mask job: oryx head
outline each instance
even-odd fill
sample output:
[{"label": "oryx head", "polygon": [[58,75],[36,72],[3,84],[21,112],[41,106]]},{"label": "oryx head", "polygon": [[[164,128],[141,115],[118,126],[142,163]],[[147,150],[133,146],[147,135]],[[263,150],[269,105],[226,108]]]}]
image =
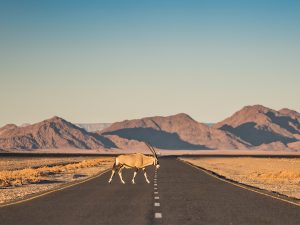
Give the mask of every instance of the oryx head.
[{"label": "oryx head", "polygon": [[153,161],[153,165],[156,166],[157,169],[160,167],[158,159],[156,152],[153,147],[153,146],[146,142],[145,143],[152,153],[153,155],[154,160]]}]

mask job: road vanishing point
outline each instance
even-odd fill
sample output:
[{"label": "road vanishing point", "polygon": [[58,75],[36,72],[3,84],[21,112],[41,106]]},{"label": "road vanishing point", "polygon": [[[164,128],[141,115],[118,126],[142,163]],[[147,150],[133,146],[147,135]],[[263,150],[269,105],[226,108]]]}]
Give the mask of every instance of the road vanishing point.
[{"label": "road vanishing point", "polygon": [[0,225],[105,225],[146,225],[154,224],[177,225],[211,225],[251,225],[300,225],[300,207],[277,199],[247,190],[216,178],[198,169],[173,158],[160,158],[161,168],[155,172],[155,168],[148,169],[150,184],[146,183],[143,175],[140,171],[136,178],[136,184],[130,183],[134,170],[123,170],[123,176],[126,183],[122,185],[117,175],[113,178],[112,184],[108,184],[109,172],[83,183],[50,193],[34,199],[16,204],[0,207]]}]

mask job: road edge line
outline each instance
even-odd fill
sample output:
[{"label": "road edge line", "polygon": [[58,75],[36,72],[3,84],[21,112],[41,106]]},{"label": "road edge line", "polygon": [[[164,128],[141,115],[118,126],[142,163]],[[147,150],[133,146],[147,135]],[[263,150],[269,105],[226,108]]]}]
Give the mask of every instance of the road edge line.
[{"label": "road edge line", "polygon": [[[284,199],[279,197],[273,196],[270,194],[264,193],[247,187],[247,186],[231,181],[227,179],[223,179],[219,177],[218,176],[213,174],[214,172],[201,167],[195,165],[180,159],[176,159],[194,168],[204,172],[212,177],[213,177],[219,180],[233,185],[249,191],[253,192],[276,199],[284,202],[289,203],[296,206],[300,207],[300,203],[298,203]],[[254,186],[253,188],[255,188]],[[268,191],[267,189],[266,191]]]},{"label": "road edge line", "polygon": [[48,191],[42,192],[44,193],[34,195],[34,196],[19,200],[15,201],[16,202],[5,203],[0,205],[0,208],[4,208],[5,207],[22,203],[38,198],[39,198],[46,195],[51,194],[51,193],[63,190],[86,182],[99,177],[104,174],[110,171],[110,169],[105,169],[107,170],[102,171],[99,173],[93,176],[77,182],[73,182],[69,184],[63,185],[65,186],[55,188]]}]

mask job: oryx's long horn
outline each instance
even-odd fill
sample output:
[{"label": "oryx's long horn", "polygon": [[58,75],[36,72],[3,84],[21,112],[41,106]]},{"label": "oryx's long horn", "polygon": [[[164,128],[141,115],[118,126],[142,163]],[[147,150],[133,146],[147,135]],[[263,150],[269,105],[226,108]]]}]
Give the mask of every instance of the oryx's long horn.
[{"label": "oryx's long horn", "polygon": [[151,144],[150,146],[152,147],[154,154],[155,152],[155,156],[157,159],[157,154],[153,146]]},{"label": "oryx's long horn", "polygon": [[150,143],[144,142],[152,153],[156,158],[156,154],[154,150],[153,152],[153,150],[150,146],[152,145],[148,144]]},{"label": "oryx's long horn", "polygon": [[155,157],[157,158],[157,155],[155,150],[153,146],[149,143],[147,143],[147,145],[151,150],[152,148],[152,151]]}]

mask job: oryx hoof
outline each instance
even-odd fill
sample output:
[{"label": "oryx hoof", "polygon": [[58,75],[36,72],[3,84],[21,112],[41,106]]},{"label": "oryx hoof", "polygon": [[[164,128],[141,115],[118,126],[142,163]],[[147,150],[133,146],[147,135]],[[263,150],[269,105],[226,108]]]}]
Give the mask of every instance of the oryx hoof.
[{"label": "oryx hoof", "polygon": [[149,184],[150,184],[150,181],[149,180],[145,181]]},{"label": "oryx hoof", "polygon": [[135,184],[135,181],[132,180],[132,184]]},{"label": "oryx hoof", "polygon": [[122,180],[122,184],[125,184],[124,180],[123,182]]}]

